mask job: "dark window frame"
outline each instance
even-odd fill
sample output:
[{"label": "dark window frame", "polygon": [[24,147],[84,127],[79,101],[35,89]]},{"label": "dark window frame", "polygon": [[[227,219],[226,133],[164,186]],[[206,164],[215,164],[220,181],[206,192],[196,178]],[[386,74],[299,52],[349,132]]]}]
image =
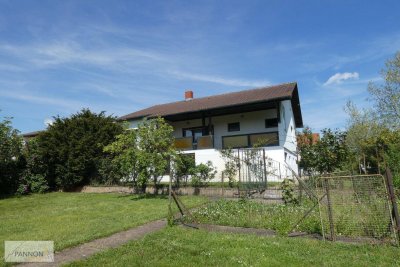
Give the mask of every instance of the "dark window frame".
[{"label": "dark window frame", "polygon": [[[269,119],[265,119],[265,128],[274,128],[278,127],[279,123],[279,122],[278,118],[267,118]],[[273,122],[272,124],[268,122]]]},{"label": "dark window frame", "polygon": [[265,132],[255,133],[245,134],[229,135],[221,136],[222,142],[222,149],[226,149],[224,145],[224,138],[228,137],[243,136],[247,136],[247,140],[248,146],[244,147],[232,147],[233,149],[236,148],[251,148],[252,146],[250,141],[250,137],[251,135],[268,134],[276,134],[277,138],[277,144],[272,144],[264,146],[267,147],[276,147],[280,145],[279,132],[277,131],[274,131],[270,132]]},{"label": "dark window frame", "polygon": [[236,132],[240,131],[240,122],[235,122],[231,123],[228,123],[227,126],[227,131],[230,132]]},{"label": "dark window frame", "polygon": [[192,132],[192,141],[194,145],[196,143],[194,137],[195,137],[193,133],[194,130],[201,130],[202,132],[202,136],[205,136],[206,128],[208,127],[199,126],[194,127],[182,128],[182,135],[183,137],[187,137],[186,135],[186,131],[189,130],[193,131]]}]

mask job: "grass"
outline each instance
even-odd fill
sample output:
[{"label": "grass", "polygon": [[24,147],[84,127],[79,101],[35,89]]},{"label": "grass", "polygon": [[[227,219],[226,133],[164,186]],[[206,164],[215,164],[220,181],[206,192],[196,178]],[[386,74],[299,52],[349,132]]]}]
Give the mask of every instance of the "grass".
[{"label": "grass", "polygon": [[146,236],[141,240],[128,243],[120,247],[102,252],[82,261],[75,262],[67,266],[73,267],[82,266],[396,266],[400,265],[399,249],[395,247],[385,246],[357,245],[326,242],[308,239],[280,237],[258,237],[254,235],[244,235],[221,233],[211,233],[200,230],[186,229],[179,227],[172,227]]},{"label": "grass", "polygon": [[[105,236],[143,224],[147,222],[166,217],[168,212],[168,200],[166,196],[146,196],[142,197],[135,195],[111,194],[67,193],[59,193],[37,194],[0,200],[0,252],[2,257],[4,256],[4,240],[53,240],[55,244],[55,249],[59,250]],[[188,207],[202,203],[206,199],[199,197],[183,197]]]},{"label": "grass", "polygon": [[[258,228],[262,228],[276,230],[279,234],[284,235],[288,234],[292,229],[294,225],[304,214],[310,207],[311,203],[300,206],[296,206],[280,204],[271,204],[267,205],[253,201],[243,200],[235,201],[222,199],[211,203],[203,207],[199,208],[192,212],[192,214],[198,222],[210,224],[215,224],[233,226]],[[297,230],[312,233],[321,233],[320,219],[318,209],[317,207],[310,214],[298,227]]]}]

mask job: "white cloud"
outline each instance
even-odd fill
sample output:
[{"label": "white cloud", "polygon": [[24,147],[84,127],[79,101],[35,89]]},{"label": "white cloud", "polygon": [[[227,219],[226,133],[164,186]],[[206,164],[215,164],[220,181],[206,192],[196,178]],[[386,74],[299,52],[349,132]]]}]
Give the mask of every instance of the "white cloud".
[{"label": "white cloud", "polygon": [[232,86],[247,87],[245,86],[252,87],[260,87],[270,85],[272,84],[269,81],[265,80],[250,80],[234,79],[215,76],[209,75],[195,74],[177,71],[171,71],[170,73],[176,76],[177,78],[182,79],[192,80],[199,81],[215,83],[225,85]]},{"label": "white cloud", "polygon": [[359,73],[355,72],[351,73],[350,72],[346,72],[344,73],[337,73],[330,77],[324,84],[324,86],[330,85],[333,84],[337,84],[341,83],[346,80],[351,79],[359,80]]},{"label": "white cloud", "polygon": [[46,118],[44,121],[44,123],[46,127],[52,125],[54,122],[54,120],[50,118]]}]

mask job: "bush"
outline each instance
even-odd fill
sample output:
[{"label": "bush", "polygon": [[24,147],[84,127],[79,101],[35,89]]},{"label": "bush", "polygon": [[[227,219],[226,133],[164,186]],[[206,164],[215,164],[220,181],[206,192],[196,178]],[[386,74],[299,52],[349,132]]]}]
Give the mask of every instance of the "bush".
[{"label": "bush", "polygon": [[13,128],[9,119],[4,119],[6,120],[0,121],[0,195],[5,195],[14,194],[18,188],[20,177],[25,167],[25,159],[22,153],[23,141],[20,135],[19,136],[19,131]]},{"label": "bush", "polygon": [[295,185],[295,184],[293,180],[291,179],[284,179],[284,180],[281,185],[282,193],[282,197],[284,201],[285,204],[297,204],[299,203],[298,199],[295,195],[295,189],[294,191]]},{"label": "bush", "polygon": [[195,160],[192,154],[184,154],[178,153],[175,158],[173,171],[172,173],[174,181],[174,186],[179,188],[182,184],[187,187],[188,183],[189,177],[193,175],[196,168],[195,164]]},{"label": "bush", "polygon": [[35,174],[37,175],[33,175],[25,177],[24,177],[19,186],[17,193],[18,194],[24,195],[30,193],[44,193],[48,191],[49,187],[46,180],[44,176],[39,174]]},{"label": "bush", "polygon": [[207,186],[210,181],[215,178],[215,176],[217,172],[211,161],[208,161],[206,165],[202,163],[198,165],[194,168],[193,173],[191,180],[191,185],[194,187],[202,187]]}]

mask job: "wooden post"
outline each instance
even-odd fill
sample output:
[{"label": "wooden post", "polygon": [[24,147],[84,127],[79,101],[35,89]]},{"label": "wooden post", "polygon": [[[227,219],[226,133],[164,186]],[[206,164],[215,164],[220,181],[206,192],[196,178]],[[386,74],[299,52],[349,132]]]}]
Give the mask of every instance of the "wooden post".
[{"label": "wooden post", "polygon": [[327,199],[328,211],[328,215],[330,227],[330,236],[332,241],[335,241],[335,233],[334,226],[333,213],[331,199],[330,195],[330,191],[329,187],[328,180],[326,177],[324,180],[324,184],[325,186]]},{"label": "wooden post", "polygon": [[393,177],[391,172],[389,168],[386,168],[386,172],[385,175],[389,196],[392,206],[392,216],[395,224],[395,228],[398,240],[397,240],[399,243],[400,239],[400,219],[398,209],[396,196],[394,190],[393,181]]},{"label": "wooden post", "polygon": [[224,187],[225,189],[224,180],[224,172],[221,173],[222,185],[221,184],[222,188],[222,197],[224,197],[224,190],[225,192]]},{"label": "wooden post", "polygon": [[263,149],[263,162],[264,174],[265,184],[265,188],[268,188],[267,179],[267,175],[266,164],[265,153],[265,149]]},{"label": "wooden post", "polygon": [[[172,225],[173,221],[172,203],[172,174],[170,170],[169,181],[169,187],[168,198],[169,202],[168,207],[168,224],[171,225]],[[172,167],[170,162],[170,168]]]}]

